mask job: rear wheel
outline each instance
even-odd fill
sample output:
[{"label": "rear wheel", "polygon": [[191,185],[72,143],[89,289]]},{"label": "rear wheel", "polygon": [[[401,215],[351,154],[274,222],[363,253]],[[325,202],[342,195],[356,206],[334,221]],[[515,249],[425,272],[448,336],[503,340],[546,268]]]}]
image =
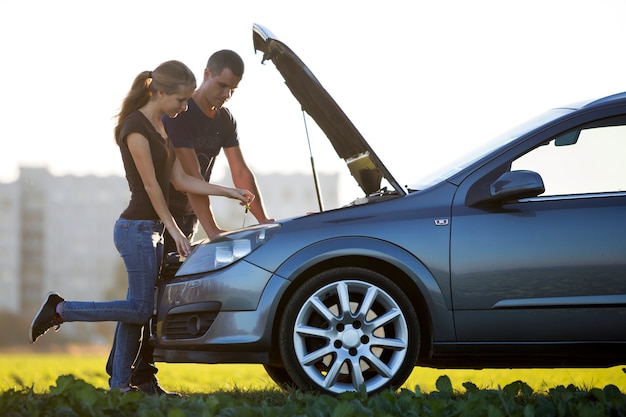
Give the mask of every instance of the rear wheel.
[{"label": "rear wheel", "polygon": [[381,274],[363,268],[343,267],[323,272],[307,280],[293,295],[287,305],[280,327],[279,347],[285,369],[299,388],[331,394],[359,390],[362,386],[369,395],[388,388],[397,389],[404,383],[412,371],[418,355],[420,335],[419,324],[415,310],[407,297],[397,285]]}]

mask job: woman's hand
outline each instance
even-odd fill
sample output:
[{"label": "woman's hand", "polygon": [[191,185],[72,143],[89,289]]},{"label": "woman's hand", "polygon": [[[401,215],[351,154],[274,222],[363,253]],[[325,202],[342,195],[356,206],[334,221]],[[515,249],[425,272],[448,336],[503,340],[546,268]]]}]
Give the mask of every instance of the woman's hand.
[{"label": "woman's hand", "polygon": [[240,205],[245,206],[249,206],[250,203],[254,200],[255,196],[255,195],[250,192],[250,191],[243,189],[232,188],[229,194],[229,197],[240,200]]}]

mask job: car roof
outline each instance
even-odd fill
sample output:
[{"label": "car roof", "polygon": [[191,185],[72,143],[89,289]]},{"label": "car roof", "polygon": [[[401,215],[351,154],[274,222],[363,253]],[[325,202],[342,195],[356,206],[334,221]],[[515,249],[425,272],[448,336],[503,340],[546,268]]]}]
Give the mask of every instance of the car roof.
[{"label": "car roof", "polygon": [[591,100],[584,102],[581,107],[590,107],[610,105],[621,105],[625,104],[626,100],[626,92],[618,93],[604,97]]}]

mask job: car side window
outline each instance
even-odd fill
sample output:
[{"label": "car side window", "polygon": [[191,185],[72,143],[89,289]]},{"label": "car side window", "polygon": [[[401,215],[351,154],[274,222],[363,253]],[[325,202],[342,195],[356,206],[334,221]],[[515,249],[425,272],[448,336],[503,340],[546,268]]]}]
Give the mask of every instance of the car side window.
[{"label": "car side window", "polygon": [[544,182],[545,192],[540,196],[547,196],[615,192],[626,192],[626,169],[624,168],[626,156],[626,125],[611,125],[585,128],[565,133],[536,148],[512,162],[511,170],[531,170],[540,174]]}]

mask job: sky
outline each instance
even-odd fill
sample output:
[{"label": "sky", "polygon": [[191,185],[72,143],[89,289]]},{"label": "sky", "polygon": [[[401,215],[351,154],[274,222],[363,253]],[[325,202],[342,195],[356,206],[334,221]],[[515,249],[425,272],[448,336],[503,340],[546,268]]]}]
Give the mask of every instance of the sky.
[{"label": "sky", "polygon": [[[113,0],[98,2],[65,0],[0,1],[1,79],[5,81],[0,106],[3,122],[2,140],[5,149],[0,154],[0,181],[15,181],[21,166],[45,166],[55,175],[123,175],[122,163],[113,138],[115,115],[135,76],[173,58],[185,62],[194,72],[200,83],[207,58],[214,51],[227,48],[239,52],[246,65],[243,79],[228,104],[238,122],[241,148],[254,173],[310,173],[311,156],[318,170],[342,174],[342,198],[346,203],[360,196],[343,163],[311,119],[307,119],[308,139],[300,108],[271,62],[261,65],[261,54],[254,51],[252,43],[252,23],[263,24],[299,56],[338,103],[399,182],[405,184],[533,116],[555,106],[626,91],[626,3],[622,0],[535,0],[515,1],[489,0],[407,1],[335,0],[331,1],[245,0],[213,1]],[[215,170],[226,168],[222,157]]]}]

